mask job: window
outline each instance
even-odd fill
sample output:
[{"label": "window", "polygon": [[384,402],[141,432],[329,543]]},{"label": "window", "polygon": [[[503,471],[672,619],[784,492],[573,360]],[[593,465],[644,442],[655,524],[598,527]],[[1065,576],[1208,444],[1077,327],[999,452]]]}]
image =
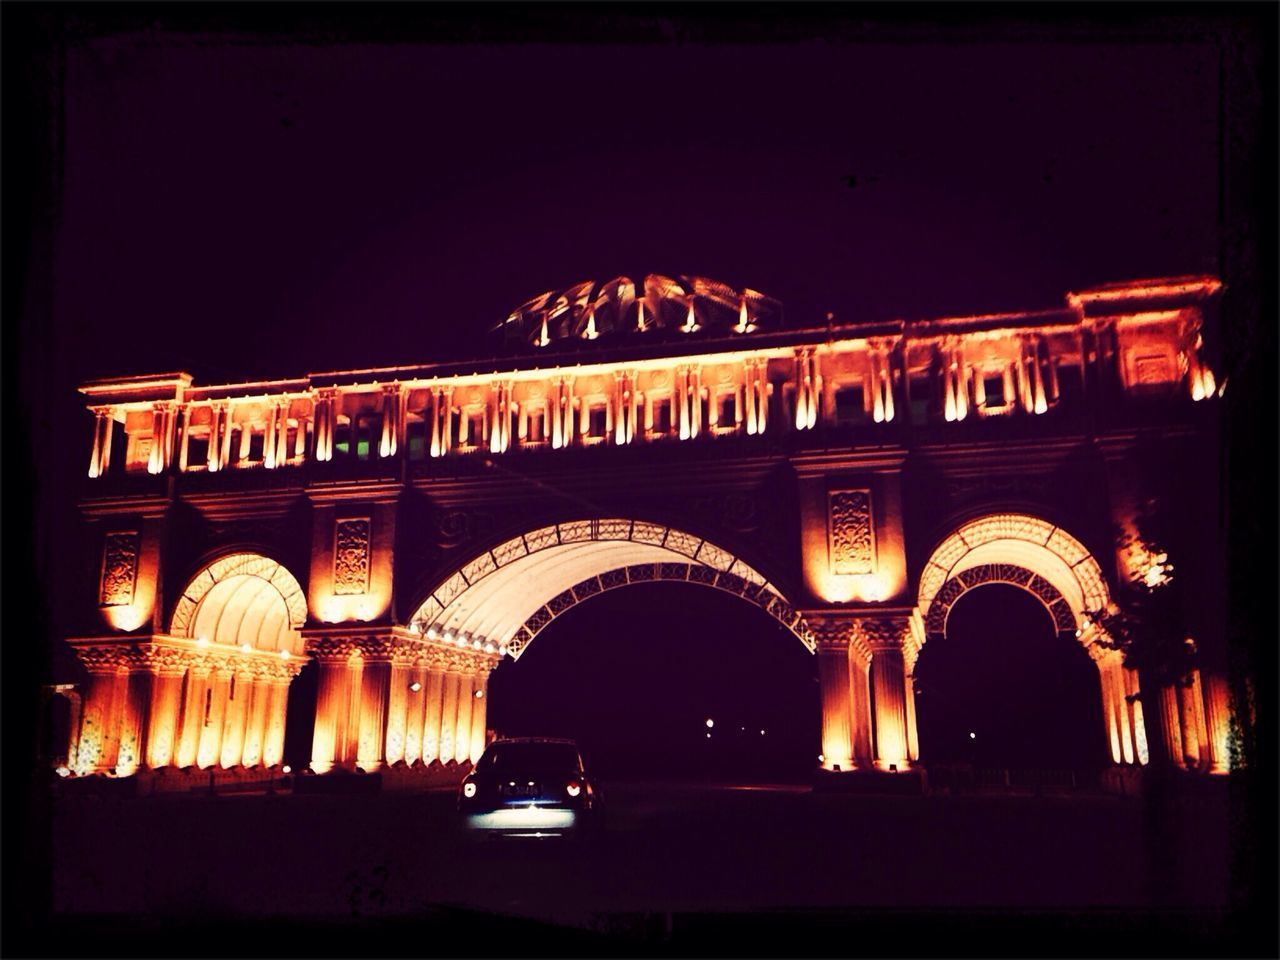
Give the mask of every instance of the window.
[{"label": "window", "polygon": [[651,436],[665,436],[671,432],[671,409],[670,398],[665,398],[652,401],[653,426]]},{"label": "window", "polygon": [[541,443],[545,438],[544,432],[545,420],[545,408],[527,409],[527,426],[526,443]]},{"label": "window", "polygon": [[263,460],[264,436],[261,432],[253,431],[250,436],[248,456],[247,460],[251,462],[258,462]]},{"label": "window", "polygon": [[482,410],[477,412],[466,412],[468,436],[466,442],[466,446],[481,446],[484,441],[486,413]]},{"label": "window", "polygon": [[600,404],[589,408],[588,435],[594,438],[598,437],[602,438],[606,435],[607,412],[604,405]]},{"label": "window", "polygon": [[206,434],[198,436],[191,433],[188,437],[187,461],[189,470],[195,470],[202,469],[207,465],[209,449],[209,436]]},{"label": "window", "polygon": [[1001,373],[983,373],[983,381],[985,396],[984,408],[1003,407],[1007,401],[1004,395],[1004,382]]},{"label": "window", "polygon": [[718,398],[718,426],[722,428],[733,428],[736,424],[736,393],[723,393]]},{"label": "window", "polygon": [[835,417],[837,425],[849,425],[861,422],[866,419],[864,387],[859,381],[851,384],[839,385],[835,391]]}]

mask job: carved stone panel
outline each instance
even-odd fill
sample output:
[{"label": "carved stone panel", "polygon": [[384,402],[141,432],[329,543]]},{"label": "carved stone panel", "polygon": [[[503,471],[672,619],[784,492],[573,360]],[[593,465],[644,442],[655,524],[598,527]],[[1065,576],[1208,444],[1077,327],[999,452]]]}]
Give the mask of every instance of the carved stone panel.
[{"label": "carved stone panel", "polygon": [[832,573],[839,575],[873,574],[875,567],[875,550],[871,508],[871,495],[868,489],[836,491],[829,493],[829,556]]},{"label": "carved stone panel", "polygon": [[370,519],[343,519],[336,521],[333,579],[333,587],[335,595],[360,595],[368,592],[370,567]]},{"label": "carved stone panel", "polygon": [[137,532],[107,534],[104,541],[100,593],[100,605],[105,606],[127,605],[133,602],[137,574],[139,547],[139,538]]}]

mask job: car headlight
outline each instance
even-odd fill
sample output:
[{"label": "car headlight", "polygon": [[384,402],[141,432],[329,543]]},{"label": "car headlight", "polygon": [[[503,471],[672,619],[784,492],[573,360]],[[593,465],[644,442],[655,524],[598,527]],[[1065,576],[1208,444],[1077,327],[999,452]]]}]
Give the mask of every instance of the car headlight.
[{"label": "car headlight", "polygon": [[469,782],[464,782],[462,789],[463,796],[466,798],[471,798],[475,796],[477,792],[477,785],[473,782],[467,781]]}]

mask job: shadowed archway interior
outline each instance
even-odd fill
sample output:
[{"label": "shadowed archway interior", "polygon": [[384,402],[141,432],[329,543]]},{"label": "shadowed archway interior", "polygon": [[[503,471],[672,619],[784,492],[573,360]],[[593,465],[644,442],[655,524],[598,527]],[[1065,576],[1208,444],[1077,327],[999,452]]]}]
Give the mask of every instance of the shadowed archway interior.
[{"label": "shadowed archway interior", "polygon": [[1105,742],[1096,721],[1101,709],[1097,668],[1079,643],[1055,629],[1054,619],[1039,598],[1023,588],[1004,583],[986,583],[965,592],[955,603],[947,619],[945,635],[934,637],[922,649],[914,671],[922,760],[927,764],[971,763],[985,767],[1094,769],[1105,762]]},{"label": "shadowed archway interior", "polygon": [[775,620],[753,605],[723,593],[690,584],[646,583],[604,593],[577,606],[548,626],[520,659],[504,661],[490,678],[491,726],[498,734],[565,736],[577,739],[594,773],[616,780],[670,776],[731,780],[745,779],[802,780],[810,775],[819,747],[819,709],[816,660]]}]

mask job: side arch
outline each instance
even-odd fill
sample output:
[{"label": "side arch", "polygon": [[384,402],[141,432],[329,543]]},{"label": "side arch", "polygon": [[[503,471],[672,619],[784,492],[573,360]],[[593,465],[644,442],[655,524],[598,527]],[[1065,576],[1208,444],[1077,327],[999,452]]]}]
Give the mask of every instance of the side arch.
[{"label": "side arch", "polygon": [[[943,635],[952,606],[965,592],[987,583],[1007,583],[1029,591],[1045,605],[1060,636],[1075,638],[1092,658],[1099,672],[1106,734],[1114,764],[1146,763],[1147,745],[1140,704],[1133,699],[1138,690],[1137,674],[1125,667],[1120,652],[1103,642],[1109,639],[1089,615],[1113,606],[1107,582],[1097,561],[1079,541],[1056,524],[1030,514],[1002,513],[980,516],[961,525],[935,548],[919,577],[918,608],[924,624],[923,641]],[[912,665],[918,651],[911,651]]]},{"label": "side arch", "polygon": [[286,651],[292,655],[302,655],[303,643],[300,631],[306,621],[307,611],[306,598],[298,581],[286,567],[271,558],[253,552],[238,552],[225,555],[207,564],[186,585],[171,618],[169,629],[171,635],[223,646],[249,647],[256,651]]},{"label": "side arch", "polygon": [[932,624],[944,624],[951,605],[962,592],[981,582],[1005,582],[1020,586],[1039,596],[1049,609],[1060,631],[1066,628],[1068,612],[1072,621],[1071,627],[1088,647],[1098,636],[1086,628],[1089,613],[1111,607],[1109,586],[1096,559],[1077,539],[1057,525],[1031,514],[1001,513],[982,516],[966,522],[937,545],[920,574],[917,604],[926,626],[926,636],[935,633]]},{"label": "side arch", "polygon": [[801,614],[762,574],[740,557],[702,537],[658,523],[614,517],[564,521],[524,533],[479,554],[441,582],[411,616],[410,629],[429,638],[519,656],[531,640],[557,616],[592,595],[633,582],[671,580],[697,583],[731,592],[759,606],[786,627],[812,652],[816,649],[813,633]]}]

